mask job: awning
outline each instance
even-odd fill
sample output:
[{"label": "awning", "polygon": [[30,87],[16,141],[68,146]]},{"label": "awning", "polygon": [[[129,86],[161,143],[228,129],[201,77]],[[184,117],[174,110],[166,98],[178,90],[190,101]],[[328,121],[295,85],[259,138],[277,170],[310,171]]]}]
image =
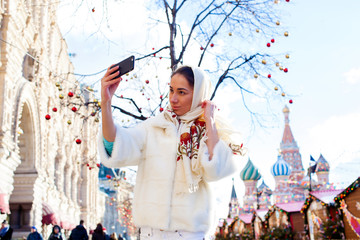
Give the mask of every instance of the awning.
[{"label": "awning", "polygon": [[42,204],[42,223],[46,225],[51,225],[49,224],[55,225],[60,223],[58,216],[56,214],[50,206],[50,205],[44,202]]},{"label": "awning", "polygon": [[0,193],[0,210],[1,214],[10,214],[10,210],[9,205],[8,197],[6,193]]}]

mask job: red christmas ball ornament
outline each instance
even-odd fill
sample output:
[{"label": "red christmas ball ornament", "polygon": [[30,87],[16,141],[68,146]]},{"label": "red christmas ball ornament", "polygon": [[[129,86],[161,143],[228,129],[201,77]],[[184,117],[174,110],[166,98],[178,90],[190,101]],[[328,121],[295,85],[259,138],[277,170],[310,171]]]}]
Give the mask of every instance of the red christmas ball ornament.
[{"label": "red christmas ball ornament", "polygon": [[269,43],[267,43],[267,47],[270,47],[272,45]]},{"label": "red christmas ball ornament", "polygon": [[274,43],[275,41],[275,39],[271,39],[271,43]]},{"label": "red christmas ball ornament", "polygon": [[57,108],[55,106],[52,110],[53,112],[57,112]]},{"label": "red christmas ball ornament", "polygon": [[286,0],[286,2],[290,2],[290,0]]},{"label": "red christmas ball ornament", "polygon": [[214,44],[212,43],[209,45],[212,47],[214,47]]},{"label": "red christmas ball ornament", "polygon": [[149,84],[149,80],[144,81],[147,83],[145,84]]},{"label": "red christmas ball ornament", "polygon": [[152,50],[155,50],[155,48],[152,48]]},{"label": "red christmas ball ornament", "polygon": [[77,109],[74,105],[74,108],[73,106],[71,110],[74,112],[78,111],[77,110]]},{"label": "red christmas ball ornament", "polygon": [[123,95],[121,95],[120,98],[123,98]]},{"label": "red christmas ball ornament", "polygon": [[204,50],[204,49],[201,45],[200,50]]},{"label": "red christmas ball ornament", "polygon": [[101,164],[100,166],[100,163],[97,163],[96,166],[100,168]]},{"label": "red christmas ball ornament", "polygon": [[91,165],[88,163],[85,165],[88,167]]},{"label": "red christmas ball ornament", "polygon": [[163,57],[159,57],[160,61],[162,58]]},{"label": "red christmas ball ornament", "polygon": [[268,74],[268,78],[271,78],[271,74]]},{"label": "red christmas ball ornament", "polygon": [[46,120],[50,120],[51,118],[52,117],[48,114],[44,116],[46,117],[45,118]]},{"label": "red christmas ball ornament", "polygon": [[96,111],[93,111],[91,114],[91,116],[95,116],[96,115]]},{"label": "red christmas ball ornament", "polygon": [[153,56],[156,57],[156,53],[154,53]]},{"label": "red christmas ball ornament", "polygon": [[106,175],[107,180],[108,179],[111,179],[112,178],[111,175]]},{"label": "red christmas ball ornament", "polygon": [[160,95],[160,99],[163,99],[163,97],[164,96]]},{"label": "red christmas ball ornament", "polygon": [[89,167],[89,170],[93,169],[91,168],[93,167]]},{"label": "red christmas ball ornament", "polygon": [[291,100],[290,98],[289,103],[292,104],[293,102],[292,98]]},{"label": "red christmas ball ornament", "polygon": [[125,176],[124,179],[125,180],[127,180]]},{"label": "red christmas ball ornament", "polygon": [[148,102],[150,99],[151,98],[147,98]]},{"label": "red christmas ball ornament", "polygon": [[288,68],[284,68],[283,72],[284,71],[286,74],[288,72]]},{"label": "red christmas ball ornament", "polygon": [[70,91],[68,94],[69,97],[73,97],[74,95],[74,93]]},{"label": "red christmas ball ornament", "polygon": [[161,106],[159,110],[161,112],[164,110]]},{"label": "red christmas ball ornament", "polygon": [[81,139],[76,139],[76,143],[79,144],[81,144],[82,140],[81,142]]},{"label": "red christmas ball ornament", "polygon": [[95,8],[96,7],[92,8],[92,12],[95,12]]}]

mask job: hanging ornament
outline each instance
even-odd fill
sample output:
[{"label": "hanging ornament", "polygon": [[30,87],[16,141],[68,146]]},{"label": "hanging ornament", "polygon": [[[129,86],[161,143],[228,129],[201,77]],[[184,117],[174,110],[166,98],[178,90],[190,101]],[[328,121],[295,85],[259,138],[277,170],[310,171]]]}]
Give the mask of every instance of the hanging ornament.
[{"label": "hanging ornament", "polygon": [[57,112],[57,108],[55,106],[52,110],[53,112]]},{"label": "hanging ornament", "polygon": [[82,96],[80,94],[76,94],[76,98],[80,98]]},{"label": "hanging ornament", "polygon": [[258,74],[254,74],[254,78],[258,78],[259,75]]},{"label": "hanging ornament", "polygon": [[289,36],[289,34],[286,30],[286,32],[284,32],[284,36],[287,37]]},{"label": "hanging ornament", "polygon": [[278,0],[274,0],[274,3],[277,4],[278,4],[279,1]]},{"label": "hanging ornament", "polygon": [[227,34],[230,36],[232,36],[232,33],[230,32]]},{"label": "hanging ornament", "polygon": [[59,94],[59,98],[62,99],[64,98],[63,94]]},{"label": "hanging ornament", "polygon": [[161,112],[164,110],[161,106],[159,110]]},{"label": "hanging ornament", "polygon": [[271,43],[274,43],[275,41],[275,39],[271,39]]},{"label": "hanging ornament", "polygon": [[58,89],[60,91],[64,90],[63,89],[62,86],[59,86]]},{"label": "hanging ornament", "polygon": [[275,64],[278,68],[280,64],[279,63],[279,62],[276,62]]},{"label": "hanging ornament", "polygon": [[56,82],[55,85],[57,87],[61,86],[60,85],[60,82]]},{"label": "hanging ornament", "polygon": [[278,20],[276,23],[276,25],[280,26],[278,25],[280,25],[280,21]]},{"label": "hanging ornament", "polygon": [[267,43],[267,47],[270,47],[272,45],[269,43]]},{"label": "hanging ornament", "polygon": [[67,122],[68,125],[71,125],[72,123],[71,119],[70,121],[69,119]]},{"label": "hanging ornament", "polygon": [[100,163],[97,163],[96,165],[99,169],[101,167]]},{"label": "hanging ornament", "polygon": [[95,120],[95,122],[99,122],[99,118],[95,118],[94,122]]},{"label": "hanging ornament", "polygon": [[77,109],[74,105],[74,108],[73,106],[71,110],[74,112],[78,111],[77,110]]},{"label": "hanging ornament", "polygon": [[292,104],[293,102],[292,98],[291,100],[290,98],[289,103]]},{"label": "hanging ornament", "polygon": [[285,94],[284,92],[281,94],[284,98],[285,96]]},{"label": "hanging ornament", "polygon": [[200,50],[204,50],[204,49],[201,45]]},{"label": "hanging ornament", "polygon": [[163,99],[163,97],[164,96],[160,95],[160,99]]},{"label": "hanging ornament", "polygon": [[80,139],[76,139],[76,143],[79,144],[81,144],[82,140]]},{"label": "hanging ornament", "polygon": [[93,169],[91,168],[93,167],[89,167],[89,170]]},{"label": "hanging ornament", "polygon": [[214,47],[214,44],[212,43],[211,42],[210,47]]},{"label": "hanging ornament", "polygon": [[256,29],[256,32],[259,33],[261,31],[258,29]]},{"label": "hanging ornament", "polygon": [[69,91],[68,95],[69,97],[73,97],[74,95],[74,93],[70,91]]},{"label": "hanging ornament", "polygon": [[96,7],[92,8],[92,12],[95,12],[95,8]]},{"label": "hanging ornament", "polygon": [[145,84],[149,84],[149,80],[144,81],[147,83]]},{"label": "hanging ornament", "polygon": [[266,64],[266,60],[264,59],[262,60],[262,64],[266,65],[264,64]]},{"label": "hanging ornament", "polygon": [[95,116],[96,115],[96,111],[92,111],[91,114],[91,116]]},{"label": "hanging ornament", "polygon": [[287,55],[286,53],[285,58],[289,59],[290,57],[288,53]]},{"label": "hanging ornament", "polygon": [[284,72],[287,73],[288,72],[288,68],[284,68]]},{"label": "hanging ornament", "polygon": [[108,179],[111,179],[113,177],[110,175],[106,175],[107,180]]},{"label": "hanging ornament", "polygon": [[279,68],[282,72],[283,68],[281,65]]},{"label": "hanging ornament", "polygon": [[285,0],[286,2],[290,2],[290,0]]},{"label": "hanging ornament", "polygon": [[50,120],[51,118],[52,117],[48,114],[46,114],[45,117],[46,120]]},{"label": "hanging ornament", "polygon": [[268,74],[268,78],[271,78],[271,74]]}]

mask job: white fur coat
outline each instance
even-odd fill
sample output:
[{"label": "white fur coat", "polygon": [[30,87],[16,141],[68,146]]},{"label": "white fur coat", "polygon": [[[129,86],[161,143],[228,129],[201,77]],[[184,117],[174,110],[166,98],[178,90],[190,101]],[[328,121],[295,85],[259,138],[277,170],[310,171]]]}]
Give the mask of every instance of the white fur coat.
[{"label": "white fur coat", "polygon": [[108,167],[120,168],[126,166],[138,166],[134,195],[133,208],[133,218],[134,222],[137,227],[150,227],[165,230],[180,230],[194,232],[207,232],[211,224],[214,220],[213,202],[210,189],[207,182],[214,181],[230,175],[237,171],[238,165],[232,157],[233,155],[231,150],[221,139],[214,148],[213,158],[210,162],[206,143],[199,147],[204,148],[201,155],[199,156],[204,172],[203,180],[199,183],[199,190],[193,193],[187,193],[177,194],[173,191],[174,187],[176,164],[176,157],[179,138],[177,130],[173,124],[165,119],[163,114],[160,114],[155,117],[147,120],[137,125],[136,127],[127,129],[116,126],[116,136],[111,157],[106,153],[103,143],[103,137],[100,133],[99,142],[99,150],[101,159],[103,164]]}]

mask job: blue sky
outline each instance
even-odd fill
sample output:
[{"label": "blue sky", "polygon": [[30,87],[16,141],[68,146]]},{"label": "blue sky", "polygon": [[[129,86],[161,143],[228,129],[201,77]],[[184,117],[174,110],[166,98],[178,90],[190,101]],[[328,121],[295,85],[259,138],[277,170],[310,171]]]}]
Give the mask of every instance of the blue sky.
[{"label": "blue sky", "polygon": [[[360,1],[356,0],[339,1],[331,0],[294,0],[289,3],[280,2],[286,6],[285,16],[281,23],[288,26],[290,35],[286,40],[279,43],[279,50],[290,53],[290,59],[288,65],[289,71],[283,80],[284,86],[288,93],[292,94],[293,104],[287,104],[290,109],[290,123],[292,131],[300,149],[304,167],[308,166],[310,153],[316,160],[321,153],[329,161],[331,169],[330,179],[336,186],[341,187],[347,186],[359,176],[360,162],[360,30],[360,16],[357,12],[360,8]],[[138,29],[141,29],[142,19],[122,12],[115,17],[125,22],[120,28],[127,33],[118,35],[116,30],[107,33],[117,43],[115,47],[98,35],[90,36],[94,28],[88,27],[74,27],[69,31],[69,26],[74,25],[71,19],[66,17],[66,10],[69,5],[63,4],[60,8],[58,19],[68,45],[69,52],[74,52],[78,55],[72,59],[77,73],[92,73],[105,68],[109,65],[118,61],[126,55],[126,46],[140,46],[144,44],[142,36]],[[275,100],[271,110],[277,115],[270,128],[265,129],[257,127],[252,132],[248,113],[236,111],[238,105],[234,103],[224,107],[232,122],[244,135],[245,143],[249,150],[249,157],[259,169],[265,181],[270,187],[274,187],[274,180],[270,172],[270,167],[275,163],[279,146],[282,136],[284,123],[282,110],[288,99]],[[138,11],[137,16],[145,15],[145,9],[136,7],[135,2],[127,6],[126,12]],[[79,21],[79,25],[93,21],[92,17],[82,17]],[[240,196],[243,191],[243,185],[237,178],[236,187]],[[88,10],[97,4],[88,1],[84,7]],[[89,15],[78,10],[80,14]],[[242,167],[247,163],[245,158]],[[223,91],[223,97],[228,93]]]}]

